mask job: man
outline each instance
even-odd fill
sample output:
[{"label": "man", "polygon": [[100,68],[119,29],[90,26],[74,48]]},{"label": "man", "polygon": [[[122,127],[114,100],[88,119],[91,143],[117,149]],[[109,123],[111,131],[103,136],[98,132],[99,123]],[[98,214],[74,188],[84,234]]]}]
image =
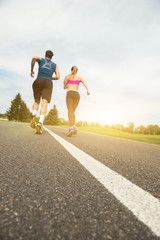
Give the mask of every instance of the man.
[{"label": "man", "polygon": [[[48,50],[47,50],[45,54],[45,58],[37,57],[33,57],[31,63],[31,77],[34,77],[34,73],[33,69],[34,69],[35,62],[38,62],[39,66],[39,68],[37,78],[34,82],[32,86],[33,88],[33,92],[35,101],[33,105],[33,109],[32,114],[33,118],[30,124],[31,128],[36,128],[36,133],[41,135],[42,131],[42,127],[45,116],[47,112],[47,106],[51,99],[53,85],[52,80],[58,80],[60,77],[58,66],[53,62],[51,60],[53,56],[54,55],[52,51]],[[36,125],[36,117],[40,102],[42,96],[42,100],[40,112],[40,118],[38,123]],[[52,77],[53,73],[55,73],[55,77]]]}]

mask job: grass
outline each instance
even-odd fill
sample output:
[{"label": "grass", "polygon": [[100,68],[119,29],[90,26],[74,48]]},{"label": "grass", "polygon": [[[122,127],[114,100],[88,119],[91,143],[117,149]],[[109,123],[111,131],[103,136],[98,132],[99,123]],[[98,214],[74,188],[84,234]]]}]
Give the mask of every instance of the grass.
[{"label": "grass", "polygon": [[[95,133],[109,136],[121,138],[137,141],[147,143],[153,144],[160,145],[160,135],[151,135],[137,134],[133,134],[129,133],[114,129],[103,127],[93,127],[87,126],[89,127],[78,127],[78,130],[83,131]],[[59,126],[62,127],[68,128],[68,126]]]},{"label": "grass", "polygon": [[0,118],[0,121],[8,121],[8,119],[2,118]]}]

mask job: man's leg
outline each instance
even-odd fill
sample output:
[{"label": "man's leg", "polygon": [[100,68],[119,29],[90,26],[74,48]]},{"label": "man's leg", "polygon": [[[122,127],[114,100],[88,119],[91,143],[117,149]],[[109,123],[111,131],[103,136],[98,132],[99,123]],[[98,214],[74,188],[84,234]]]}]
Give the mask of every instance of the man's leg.
[{"label": "man's leg", "polygon": [[33,128],[37,127],[36,126],[36,117],[39,106],[41,95],[41,81],[40,79],[36,79],[33,83],[32,85],[34,98],[35,101],[32,107],[32,117],[33,117],[31,122],[30,125]]},{"label": "man's leg", "polygon": [[[39,100],[35,100],[35,104],[34,102],[32,109],[32,114],[33,116],[36,115],[39,107]],[[34,113],[33,114],[33,112],[34,112]]]},{"label": "man's leg", "polygon": [[41,108],[40,113],[40,117],[39,121],[42,125],[44,120],[44,119],[47,112],[47,108],[48,102],[46,99],[42,99]]},{"label": "man's leg", "polygon": [[35,99],[35,103],[33,104],[32,111],[32,117],[33,117],[30,124],[31,127],[34,128],[36,127],[36,117],[39,106],[39,102],[41,102],[37,99]]},{"label": "man's leg", "polygon": [[36,133],[38,134],[41,134],[42,132],[42,127],[45,116],[47,112],[47,106],[50,101],[51,97],[53,84],[51,80],[47,79],[43,79],[43,87],[41,92],[42,100],[40,114],[40,118],[38,124],[36,126],[36,131],[37,129]]},{"label": "man's leg", "polygon": [[42,99],[41,107],[40,114],[40,118],[38,124],[36,124],[36,134],[42,134],[42,127],[45,116],[47,112],[47,107],[48,101],[46,99]]},{"label": "man's leg", "polygon": [[41,102],[37,99],[36,98],[32,108],[32,115],[33,117],[37,115],[37,112],[39,108],[39,103]]}]

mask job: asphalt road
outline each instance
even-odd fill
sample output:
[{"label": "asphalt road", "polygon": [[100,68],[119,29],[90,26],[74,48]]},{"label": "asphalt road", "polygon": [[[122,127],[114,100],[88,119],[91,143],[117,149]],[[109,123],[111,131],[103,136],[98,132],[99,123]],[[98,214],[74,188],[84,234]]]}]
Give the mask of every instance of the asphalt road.
[{"label": "asphalt road", "polygon": [[[88,240],[92,239],[99,240],[103,239],[108,240],[158,240],[160,238],[153,233],[150,228],[142,222],[124,205],[112,194],[59,143],[44,130],[42,135],[35,135],[29,124],[19,123],[0,122],[0,240],[16,240],[20,239],[27,240],[48,240],[61,239],[68,240],[72,239],[77,240]],[[65,137],[68,130],[56,127],[48,126],[46,127],[58,135],[108,167],[121,175],[150,194],[157,199],[160,199],[160,146],[152,145],[83,132],[78,132],[77,136],[70,138]]]}]

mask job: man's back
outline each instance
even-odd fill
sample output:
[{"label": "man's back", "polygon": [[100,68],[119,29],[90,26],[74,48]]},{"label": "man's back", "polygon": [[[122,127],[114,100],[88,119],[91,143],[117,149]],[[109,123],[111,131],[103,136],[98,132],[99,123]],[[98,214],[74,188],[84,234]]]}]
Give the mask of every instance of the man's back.
[{"label": "man's back", "polygon": [[39,64],[39,69],[37,79],[39,78],[43,78],[52,80],[52,76],[55,71],[56,65],[56,64],[49,59],[45,58],[42,58]]}]

